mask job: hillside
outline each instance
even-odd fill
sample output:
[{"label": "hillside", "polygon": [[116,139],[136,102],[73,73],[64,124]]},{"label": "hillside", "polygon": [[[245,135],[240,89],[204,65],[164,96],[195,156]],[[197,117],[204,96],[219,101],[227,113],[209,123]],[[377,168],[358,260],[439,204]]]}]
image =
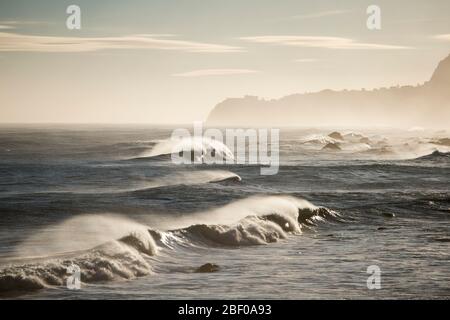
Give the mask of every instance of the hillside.
[{"label": "hillside", "polygon": [[439,63],[430,80],[419,86],[409,86],[385,88],[370,90],[345,90],[341,91],[325,90],[316,93],[298,94],[289,95],[277,100],[264,100],[254,96],[227,99],[214,107],[207,120],[208,125],[231,125],[250,126],[254,125],[291,126],[345,126],[368,125],[403,126],[419,126],[448,127],[450,116],[450,55]]}]

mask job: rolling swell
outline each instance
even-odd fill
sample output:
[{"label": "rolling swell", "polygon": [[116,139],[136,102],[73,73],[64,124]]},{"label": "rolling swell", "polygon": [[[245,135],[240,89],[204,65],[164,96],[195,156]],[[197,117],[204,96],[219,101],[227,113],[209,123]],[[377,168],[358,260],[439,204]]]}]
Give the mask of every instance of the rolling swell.
[{"label": "rolling swell", "polygon": [[6,294],[16,291],[26,292],[53,286],[63,286],[68,276],[67,268],[73,265],[79,265],[82,283],[91,283],[140,277],[153,273],[150,256],[157,256],[160,250],[168,251],[170,255],[176,255],[176,251],[168,243],[167,238],[184,243],[183,249],[188,251],[190,246],[201,245],[207,247],[234,247],[270,244],[286,238],[290,235],[301,235],[303,227],[317,225],[320,221],[339,220],[340,216],[337,212],[321,207],[317,207],[305,200],[289,197],[269,196],[271,197],[253,197],[237,201],[216,210],[197,214],[193,219],[198,220],[208,219],[228,221],[237,218],[233,223],[195,223],[183,228],[179,228],[167,231],[159,231],[145,227],[114,240],[99,245],[87,250],[71,254],[64,258],[46,258],[42,261],[22,264],[13,264],[0,269],[0,292]]},{"label": "rolling swell", "polygon": [[441,152],[437,150],[425,156],[424,156],[416,158],[415,160],[427,160],[434,161],[439,160],[446,161],[450,161],[450,152]]}]

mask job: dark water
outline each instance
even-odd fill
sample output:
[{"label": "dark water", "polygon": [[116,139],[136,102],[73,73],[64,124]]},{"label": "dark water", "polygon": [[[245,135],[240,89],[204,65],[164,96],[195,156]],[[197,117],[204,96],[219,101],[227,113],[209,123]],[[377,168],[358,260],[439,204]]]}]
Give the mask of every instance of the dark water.
[{"label": "dark water", "polygon": [[[264,298],[287,299],[310,298],[446,298],[450,296],[449,250],[450,238],[450,163],[447,146],[434,143],[439,138],[445,138],[448,133],[384,131],[363,132],[368,141],[355,134],[346,135],[340,151],[322,150],[330,130],[285,129],[281,131],[279,173],[263,177],[259,165],[175,165],[166,157],[150,157],[152,150],[170,137],[172,128],[117,126],[52,126],[3,126],[0,131],[0,288],[4,297],[15,296],[27,298],[121,298],[125,299],[218,298]],[[83,284],[80,290],[70,290],[65,287],[66,267],[73,262],[81,267]],[[376,265],[381,269],[381,290],[367,289],[367,266]],[[218,264],[219,271],[211,273],[196,273],[196,268],[205,263]]]}]

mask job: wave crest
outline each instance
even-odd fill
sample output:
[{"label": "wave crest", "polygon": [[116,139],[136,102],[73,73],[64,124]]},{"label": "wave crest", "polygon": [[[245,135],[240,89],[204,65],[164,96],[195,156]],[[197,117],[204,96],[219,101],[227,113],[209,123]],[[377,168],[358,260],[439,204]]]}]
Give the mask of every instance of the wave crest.
[{"label": "wave crest", "polygon": [[150,264],[145,260],[145,255],[151,256],[157,254],[157,247],[149,232],[140,233],[134,232],[134,233],[124,237],[119,240],[114,240],[101,245],[94,248],[77,257],[62,259],[54,259],[40,263],[33,263],[21,265],[14,265],[0,270],[0,292],[19,290],[33,290],[40,289],[51,286],[59,286],[63,285],[68,276],[68,267],[75,265],[80,268],[81,281],[87,283],[119,279],[130,279],[150,274],[152,270]]},{"label": "wave crest", "polygon": [[234,156],[230,149],[223,143],[217,140],[206,137],[195,137],[174,138],[161,141],[154,146],[148,153],[148,151],[141,154],[139,158],[151,158],[165,156],[182,152],[191,152],[195,158],[194,160],[200,161],[203,158],[213,154],[213,157],[221,157],[224,159],[234,159]]},{"label": "wave crest", "polygon": [[[339,219],[338,213],[323,207],[316,207],[306,202],[301,206],[297,207],[294,215],[288,206],[285,211],[279,209],[273,213],[247,216],[236,223],[230,224],[196,224],[180,230],[175,230],[174,232],[194,241],[201,241],[209,244],[213,243],[217,245],[234,246],[259,245],[275,242],[281,239],[286,239],[289,234],[300,234],[304,226],[311,227],[322,221]],[[296,201],[301,199],[289,198],[283,201]],[[268,207],[268,210],[276,209]],[[301,201],[296,204],[300,205]]]},{"label": "wave crest", "polygon": [[[116,240],[110,240],[83,251],[73,251],[73,240],[70,246],[57,247],[68,251],[63,258],[55,258],[55,248],[49,247],[47,257],[36,258],[30,263],[11,265],[0,270],[0,292],[23,291],[30,291],[51,286],[63,286],[69,275],[67,271],[69,267],[75,265],[80,268],[81,282],[88,283],[121,279],[130,279],[147,275],[153,272],[150,257],[157,255],[160,248],[157,243],[165,250],[174,250],[167,240],[178,242],[183,245],[182,250],[196,247],[199,242],[205,246],[242,246],[261,245],[276,242],[289,236],[302,233],[302,227],[309,227],[321,221],[339,218],[339,214],[326,208],[318,207],[303,199],[280,196],[266,196],[243,199],[209,212],[199,213],[190,218],[198,222],[191,223],[186,227],[163,231],[151,229],[138,223],[117,217],[90,216],[65,222],[53,238],[44,238],[45,242],[53,242],[67,238],[68,230],[79,228],[86,232],[87,226],[97,221],[98,232],[96,239],[87,239],[86,244],[106,238],[102,233],[116,236]],[[217,223],[198,223],[199,220],[204,222],[212,220]],[[81,238],[86,239],[88,234],[80,234]],[[32,239],[32,243],[36,243],[38,237]],[[117,236],[120,232],[127,235]],[[60,233],[66,234],[63,239]]]},{"label": "wave crest", "polygon": [[427,155],[416,158],[415,160],[432,160],[430,161],[437,160],[450,160],[450,152],[441,152],[438,150],[436,150],[431,153]]}]

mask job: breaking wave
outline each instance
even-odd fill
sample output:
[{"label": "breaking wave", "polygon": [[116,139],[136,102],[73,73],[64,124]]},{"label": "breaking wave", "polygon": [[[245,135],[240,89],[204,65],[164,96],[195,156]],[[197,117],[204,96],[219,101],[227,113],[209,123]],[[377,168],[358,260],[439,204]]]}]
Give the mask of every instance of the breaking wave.
[{"label": "breaking wave", "polygon": [[156,158],[161,160],[166,159],[171,155],[183,152],[188,152],[192,153],[193,160],[200,161],[208,157],[212,157],[214,158],[219,157],[225,160],[228,159],[233,160],[234,156],[230,149],[223,143],[217,140],[206,137],[186,137],[181,139],[177,138],[174,138],[161,141],[154,146],[150,151],[143,152],[138,158]]},{"label": "breaking wave", "polygon": [[60,259],[52,259],[39,263],[31,263],[27,264],[10,266],[0,270],[0,292],[17,291],[17,290],[26,291],[41,289],[51,286],[60,286],[64,285],[67,278],[69,268],[74,265],[80,268],[81,281],[87,283],[112,280],[117,279],[130,279],[150,274],[151,272],[151,265],[144,257],[156,254],[157,250],[156,245],[148,232],[140,233],[135,232],[117,240],[113,240],[91,249],[77,257]]},{"label": "breaking wave", "polygon": [[281,239],[286,239],[289,234],[301,234],[302,227],[315,225],[318,221],[322,220],[338,218],[337,213],[324,208],[319,208],[313,209],[309,208],[299,209],[297,214],[291,215],[288,213],[275,213],[259,216],[250,216],[240,220],[238,223],[230,225],[215,225],[199,224],[191,226],[178,232],[186,238],[209,243],[213,243],[219,245],[234,246],[261,245],[276,242]]},{"label": "breaking wave", "polygon": [[[301,148],[309,152],[318,152],[333,153],[342,156],[349,154],[355,155],[363,160],[412,160],[430,155],[436,151],[444,154],[450,152],[449,138],[430,136],[413,136],[402,134],[397,134],[386,136],[375,134],[364,135],[359,133],[351,132],[347,132],[341,133],[337,131],[327,134],[322,133],[310,134],[300,138],[298,141]],[[441,160],[446,157],[440,157]]]},{"label": "breaking wave", "polygon": [[197,214],[193,219],[198,220],[203,220],[203,223],[191,223],[187,221],[190,226],[173,231],[178,236],[184,237],[190,240],[204,242],[211,244],[231,246],[242,246],[272,243],[285,238],[290,234],[301,234],[302,228],[314,226],[317,222],[326,220],[339,219],[338,213],[328,209],[316,206],[303,199],[285,196],[256,196],[237,201],[215,210]]},{"label": "breaking wave", "polygon": [[[14,262],[0,268],[0,292],[27,291],[64,285],[68,275],[67,271],[70,266],[77,265],[80,269],[82,283],[136,278],[154,273],[152,269],[152,257],[157,258],[159,252],[163,250],[175,255],[172,242],[182,243],[184,251],[199,245],[206,247],[234,247],[269,244],[287,238],[291,235],[300,235],[303,229],[312,227],[323,221],[341,220],[338,213],[323,207],[318,207],[303,199],[281,196],[258,196],[236,201],[217,209],[193,214],[177,222],[188,226],[157,230],[152,229],[143,224],[119,217],[90,216],[80,217],[61,224],[59,231],[50,236],[44,232],[39,233],[27,241],[33,243],[47,243],[46,251],[32,257],[30,252],[19,262]],[[78,227],[78,239],[68,239],[67,233]],[[26,240],[18,252],[26,252]],[[89,249],[83,249],[92,244],[97,244]],[[55,248],[50,247],[56,243],[61,246]]]}]

